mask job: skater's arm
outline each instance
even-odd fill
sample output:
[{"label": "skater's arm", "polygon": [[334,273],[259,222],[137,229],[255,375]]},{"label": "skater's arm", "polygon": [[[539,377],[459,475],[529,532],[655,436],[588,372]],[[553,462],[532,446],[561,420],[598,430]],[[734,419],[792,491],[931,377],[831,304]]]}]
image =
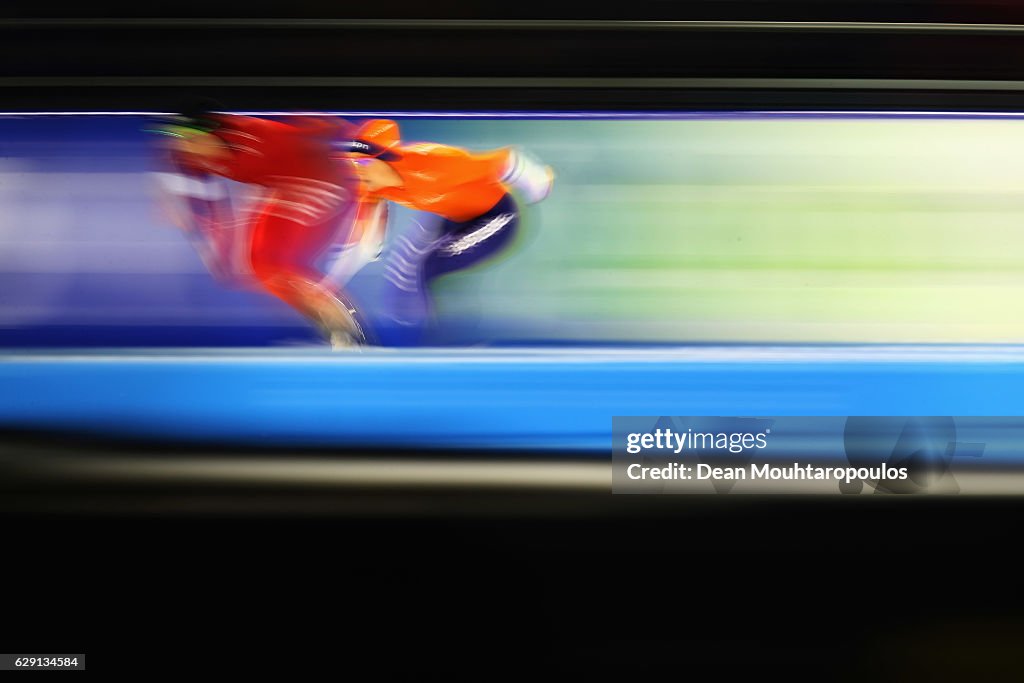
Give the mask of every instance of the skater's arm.
[{"label": "skater's arm", "polygon": [[191,206],[192,201],[208,197],[212,198],[219,188],[212,188],[208,189],[202,181],[184,174],[169,172],[155,172],[150,175],[155,189],[156,201],[163,214],[177,227],[183,231],[190,232],[197,229],[197,220]]},{"label": "skater's arm", "polygon": [[356,241],[367,249],[371,249],[379,253],[385,241],[388,221],[388,209],[387,202],[377,198],[367,197],[359,201],[353,234],[354,241]]},{"label": "skater's arm", "polygon": [[219,280],[228,284],[234,284],[243,274],[236,257],[238,240],[243,237],[237,233],[238,221],[233,210],[225,180],[171,154],[165,170],[152,174],[157,191],[157,201],[174,224],[183,231],[211,273]]},{"label": "skater's arm", "polygon": [[516,148],[504,148],[487,152],[470,152],[461,148],[438,145],[421,147],[423,158],[419,161],[426,171],[441,175],[452,185],[462,185],[476,183],[499,183],[519,193],[527,203],[535,203],[545,198],[549,193],[554,180],[554,173],[551,168],[524,150]]},{"label": "skater's arm", "polygon": [[210,202],[218,202],[226,199],[227,193],[222,180],[194,163],[189,158],[180,156],[172,152],[165,163],[165,169],[151,174],[158,203],[175,225],[183,230],[190,231],[197,229],[197,217],[195,213],[197,202],[201,205]]},{"label": "skater's arm", "polygon": [[387,223],[387,203],[383,201],[370,201],[360,203],[356,210],[355,222],[346,243],[337,253],[337,257],[329,268],[329,278],[337,286],[342,287],[367,264],[378,259],[383,249]]},{"label": "skater's arm", "polygon": [[454,186],[477,183],[498,183],[504,174],[509,163],[513,149],[506,148],[485,152],[471,152],[458,147],[430,143],[410,146],[404,150],[410,153],[409,168],[444,179],[447,184]]}]

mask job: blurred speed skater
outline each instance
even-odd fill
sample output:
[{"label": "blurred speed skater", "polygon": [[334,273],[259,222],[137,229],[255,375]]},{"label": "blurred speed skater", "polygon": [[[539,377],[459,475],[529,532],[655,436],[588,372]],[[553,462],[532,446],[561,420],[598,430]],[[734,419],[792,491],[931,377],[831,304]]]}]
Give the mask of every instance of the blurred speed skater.
[{"label": "blurred speed skater", "polygon": [[467,268],[496,256],[511,243],[519,227],[520,207],[513,193],[527,203],[539,202],[549,194],[554,180],[553,170],[524,151],[513,147],[474,153],[458,147],[432,143],[402,144],[397,122],[379,118],[362,123],[353,137],[342,144],[342,152],[350,161],[361,183],[357,224],[360,230],[380,232],[381,206],[390,201],[424,213],[409,230],[392,241],[383,259],[384,298],[382,311],[374,312],[402,326],[421,327],[429,318],[432,308],[428,290],[431,281],[445,274]]},{"label": "blurred speed skater", "polygon": [[[191,233],[213,274],[223,277],[237,276],[241,271],[308,319],[338,348],[360,344],[366,339],[353,309],[336,285],[328,282],[317,264],[328,248],[382,239],[381,235],[365,235],[354,221],[356,179],[349,166],[332,158],[331,145],[349,124],[339,119],[302,117],[288,123],[260,118],[200,111],[178,116],[160,130],[167,135],[173,173],[161,173],[163,189],[178,200],[180,222]],[[240,220],[232,214],[226,192],[215,176],[260,187],[260,193],[250,212]]]}]

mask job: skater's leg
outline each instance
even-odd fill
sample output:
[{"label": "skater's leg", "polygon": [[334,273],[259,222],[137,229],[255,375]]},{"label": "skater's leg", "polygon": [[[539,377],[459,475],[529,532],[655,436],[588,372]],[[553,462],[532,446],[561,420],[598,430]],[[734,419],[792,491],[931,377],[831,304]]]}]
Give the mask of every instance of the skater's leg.
[{"label": "skater's leg", "polygon": [[507,196],[486,214],[470,222],[459,225],[459,229],[445,235],[437,241],[423,265],[423,279],[428,283],[441,275],[465,269],[492,258],[502,252],[514,239],[519,227],[519,213],[512,198]]},{"label": "skater's leg", "polygon": [[383,257],[382,290],[382,316],[393,323],[408,327],[422,325],[429,315],[430,308],[423,274],[425,261],[429,258],[444,230],[444,220],[424,214],[414,219],[409,228],[395,240]]},{"label": "skater's leg", "polygon": [[275,215],[272,206],[268,206],[258,216],[253,226],[250,256],[253,274],[267,291],[293,307],[321,330],[336,346],[365,341],[365,337],[355,318],[351,306],[336,292],[323,282],[323,274],[314,268],[316,260],[335,236],[335,226],[329,223],[305,224]]}]

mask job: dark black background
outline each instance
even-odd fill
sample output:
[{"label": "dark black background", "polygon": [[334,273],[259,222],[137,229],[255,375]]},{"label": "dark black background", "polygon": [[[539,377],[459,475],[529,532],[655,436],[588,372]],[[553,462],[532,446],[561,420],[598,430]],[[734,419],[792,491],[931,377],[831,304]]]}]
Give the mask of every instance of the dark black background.
[{"label": "dark black background", "polygon": [[[1022,667],[1021,573],[1015,559],[1022,515],[1019,500],[874,496],[849,498],[631,497],[559,493],[327,492],[320,496],[350,496],[354,504],[309,511],[309,492],[255,489],[201,492],[170,488],[164,491],[96,491],[76,510],[21,505],[6,496],[0,526],[0,609],[3,652],[87,652],[90,670],[149,677],[151,671],[269,672],[305,678],[314,668],[371,680],[434,678],[454,669],[483,681],[512,673],[575,680],[592,670],[651,680],[657,671],[676,680],[699,669],[722,676],[806,673],[820,680],[1011,680]],[[0,27],[0,105],[6,110],[168,109],[194,93],[212,94],[230,108],[445,109],[641,109],[776,108],[1021,110],[1021,95],[1004,88],[809,88],[797,79],[905,79],[1014,81],[1024,76],[1024,36],[1009,32],[700,29],[690,28],[376,24],[277,22],[52,22],[56,17],[84,17],[82,3],[6,3]],[[89,3],[89,18],[629,19],[830,21],[1022,22],[1024,9],[1012,2],[638,2],[609,5],[552,2],[355,5],[343,3]],[[784,84],[628,87],[623,78],[787,78]],[[6,439],[7,452],[31,458],[35,443]],[[125,510],[113,503],[130,495],[153,503]],[[30,495],[59,500],[61,492],[44,487]]]},{"label": "dark black background", "polygon": [[[492,679],[502,674],[577,676],[595,670],[630,676],[636,672],[682,675],[710,669],[724,675],[805,672],[820,680],[1014,680],[1021,664],[1020,574],[1015,540],[1020,517],[1018,500],[894,498],[877,496],[846,498],[639,497],[600,501],[566,495],[556,502],[536,494],[508,496],[505,511],[494,512],[481,500],[467,499],[461,512],[429,513],[431,507],[454,492],[396,493],[386,513],[295,516],[281,497],[254,490],[248,499],[232,494],[238,508],[263,508],[260,514],[5,515],[5,650],[88,653],[92,671],[267,671],[300,675],[327,668],[346,676],[366,668],[380,680],[401,673],[425,677],[452,669]],[[187,509],[197,495],[178,490],[178,507]]]}]

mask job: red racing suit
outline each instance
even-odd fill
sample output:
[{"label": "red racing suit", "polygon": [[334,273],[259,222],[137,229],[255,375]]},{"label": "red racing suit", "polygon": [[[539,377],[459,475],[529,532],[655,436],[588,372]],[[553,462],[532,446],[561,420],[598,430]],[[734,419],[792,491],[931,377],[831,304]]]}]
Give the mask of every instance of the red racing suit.
[{"label": "red racing suit", "polygon": [[[238,226],[247,231],[248,263],[252,274],[266,290],[305,313],[308,309],[295,282],[320,283],[324,275],[317,267],[317,261],[328,247],[357,241],[360,236],[354,220],[356,182],[345,165],[332,159],[331,140],[343,133],[346,122],[320,118],[303,118],[289,123],[239,115],[221,115],[213,117],[221,126],[212,132],[223,144],[228,153],[222,160],[177,152],[174,160],[181,169],[191,174],[211,173],[234,181],[262,187],[262,195]],[[225,218],[211,215],[213,224]]]}]

